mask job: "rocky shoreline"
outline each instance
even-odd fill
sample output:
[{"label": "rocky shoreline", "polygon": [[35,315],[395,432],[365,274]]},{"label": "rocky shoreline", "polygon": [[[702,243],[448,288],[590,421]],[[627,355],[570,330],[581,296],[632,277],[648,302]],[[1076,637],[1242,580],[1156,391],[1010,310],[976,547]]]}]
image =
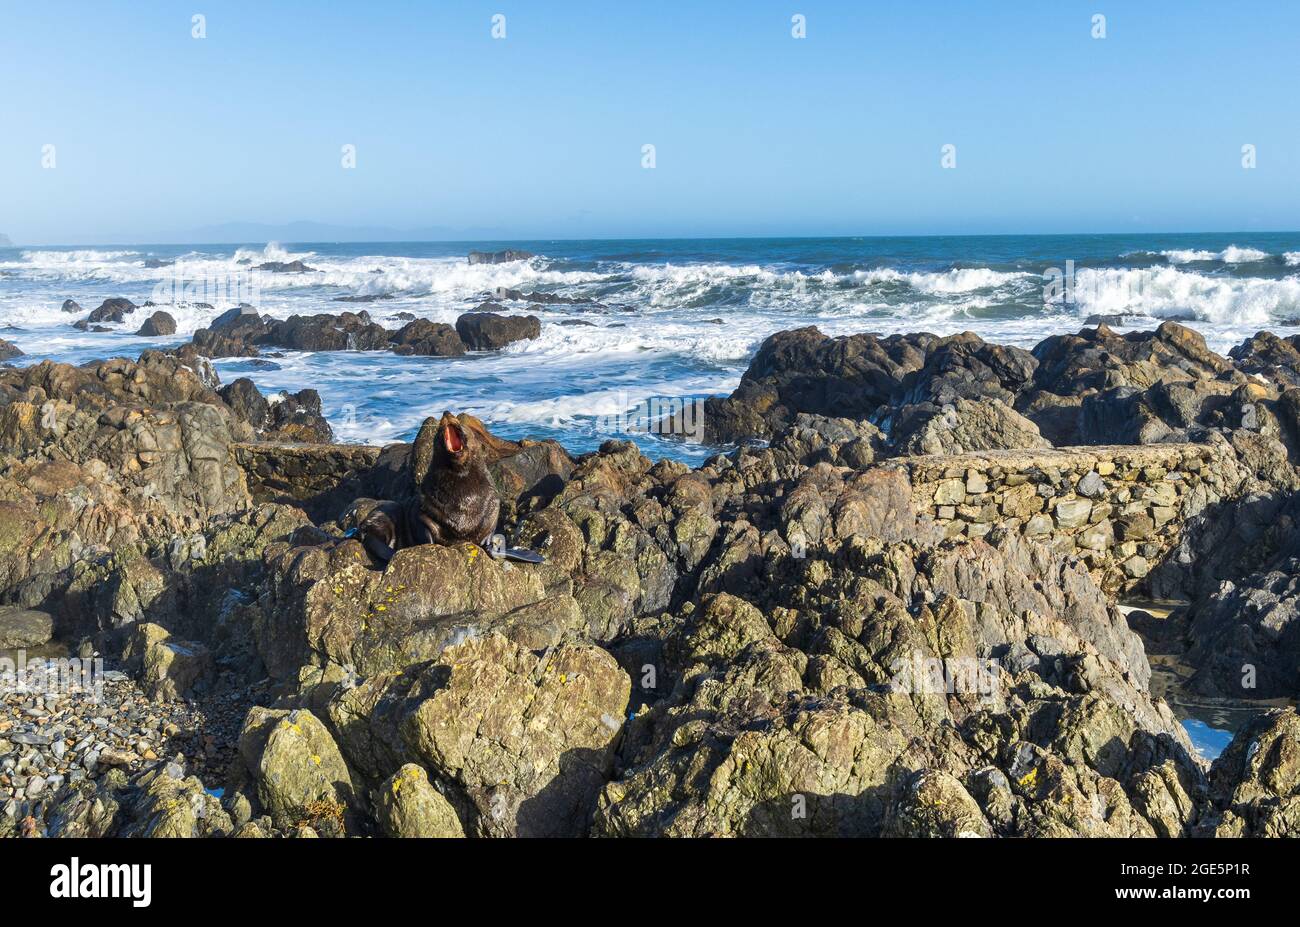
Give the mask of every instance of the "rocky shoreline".
[{"label": "rocky shoreline", "polygon": [[[1261,332],[1222,358],[1183,325],[1120,336],[1103,325],[1048,339],[1029,351],[986,343],[972,334],[828,337],[811,328],[776,333],[761,346],[734,395],[705,404],[707,439],[739,445],[693,469],[616,440],[576,459],[553,441],[496,442],[491,466],[509,541],[545,553],[542,566],[497,560],[473,545],[403,549],[381,570],[350,535],[361,500],[404,498],[424,473],[428,435],[379,449],[335,444],[311,389],[269,404],[247,379],[220,385],[206,357],[279,345],[317,351],[452,338],[473,351],[510,334],[489,318],[402,340],[357,313],[276,322],[236,308],[180,349],[77,366],[0,367],[0,633],[12,650],[58,642],[105,661],[104,696],[6,690],[0,712],[0,835],[358,836],[745,835],[982,836],[1292,836],[1300,834],[1300,720],[1294,707],[1261,713],[1211,765],[1199,757],[1167,702],[1152,695],[1145,636],[1172,635],[1185,647],[1196,691],[1225,698],[1294,699],[1300,686],[1300,552],[1294,549],[1300,453],[1300,341]],[[1122,594],[1186,601],[1176,624],[1130,627],[1117,605]]]}]

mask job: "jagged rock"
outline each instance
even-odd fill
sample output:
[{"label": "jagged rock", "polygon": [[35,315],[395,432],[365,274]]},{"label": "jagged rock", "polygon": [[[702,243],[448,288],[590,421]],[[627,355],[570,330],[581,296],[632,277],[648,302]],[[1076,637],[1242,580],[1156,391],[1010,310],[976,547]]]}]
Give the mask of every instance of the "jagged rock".
[{"label": "jagged rock", "polygon": [[316,269],[306,265],[300,260],[295,260],[290,262],[285,262],[273,261],[261,263],[253,269],[257,270],[275,273],[299,273],[316,272]]},{"label": "jagged rock", "polygon": [[[253,631],[266,666],[276,677],[292,677],[312,655],[340,666],[350,666],[365,675],[398,669],[437,657],[447,645],[470,634],[498,629],[508,635],[516,633],[532,644],[539,633],[557,641],[578,613],[557,602],[541,605],[549,596],[538,572],[523,565],[494,560],[478,545],[425,545],[399,550],[383,571],[374,569],[369,556],[356,540],[340,544],[300,547],[273,545],[270,554],[271,594],[263,605]],[[536,624],[542,615],[557,623],[544,632]]]},{"label": "jagged rock", "polygon": [[[467,350],[495,350],[521,339],[538,337],[541,322],[534,316],[504,316],[491,312],[471,312],[460,317],[455,327],[422,319],[413,319],[394,332],[373,321],[367,311],[330,314],[296,315],[282,321],[259,315],[252,307],[242,306],[223,313],[206,328],[197,330],[190,345],[177,350],[183,355],[187,350],[206,357],[257,356],[262,348],[280,348],[305,351],[391,350],[400,355],[459,356]],[[495,304],[484,304],[480,309],[493,308]]]},{"label": "jagged rock", "polygon": [[218,799],[207,790],[201,780],[195,777],[182,778],[169,774],[167,767],[159,767],[141,777],[135,784],[140,791],[134,796],[127,813],[132,820],[118,831],[121,837],[192,838],[229,836],[234,829],[234,825]]},{"label": "jagged rock", "polygon": [[0,361],[9,360],[16,357],[24,356],[24,352],[11,342],[0,338]]},{"label": "jagged rock", "polygon": [[769,438],[791,423],[799,412],[856,419],[868,418],[890,398],[906,375],[922,368],[928,347],[939,339],[925,334],[878,338],[870,334],[831,338],[811,326],[777,333],[765,340],[748,367],[737,390],[727,399],[707,399],[704,419],[706,441],[727,442],[752,437]]},{"label": "jagged rock", "polygon": [[923,771],[903,786],[901,795],[891,808],[885,831],[889,836],[918,837],[988,837],[993,835],[993,829],[977,802],[970,795],[959,780],[947,773]]},{"label": "jagged rock", "polygon": [[1256,718],[1236,733],[1232,741],[1214,763],[1209,775],[1211,794],[1218,815],[1207,820],[1205,830],[1215,836],[1238,837],[1292,837],[1300,835],[1300,715],[1293,707],[1273,711]]},{"label": "jagged rock", "polygon": [[812,466],[820,462],[857,469],[867,469],[882,455],[886,439],[880,429],[870,423],[843,418],[836,418],[800,413],[792,424],[773,440],[773,449],[779,454],[789,454],[789,460],[782,469],[791,473],[796,466]]},{"label": "jagged rock", "polygon": [[900,389],[892,398],[896,406],[927,404],[945,406],[963,400],[983,401],[993,398],[1010,405],[1025,386],[1032,381],[1038,361],[1031,353],[1022,349],[986,343],[974,333],[966,332],[937,340],[928,346],[925,363],[921,369],[907,376]]},{"label": "jagged rock", "polygon": [[1200,379],[1210,379],[1232,372],[1232,364],[1208,349],[1201,334],[1174,322],[1165,322],[1154,332],[1133,332],[1119,336],[1104,324],[1072,335],[1051,336],[1037,345],[1032,352],[1039,362],[1033,376],[1037,386],[1061,396],[1125,386],[1144,391],[1158,382],[1185,382]]},{"label": "jagged rock", "polygon": [[305,443],[323,443],[333,440],[333,429],[322,414],[321,397],[315,389],[304,389],[292,394],[283,391],[268,402],[270,421],[263,434],[266,439]]},{"label": "jagged rock", "polygon": [[388,346],[390,335],[387,329],[372,321],[365,311],[358,313],[344,312],[337,315],[321,314],[292,316],[285,321],[272,321],[266,334],[259,339],[259,344],[303,351],[382,350]]},{"label": "jagged rock", "polygon": [[1229,356],[1243,373],[1269,380],[1281,388],[1300,386],[1300,336],[1293,335],[1284,338],[1267,331],[1261,331],[1230,350]]},{"label": "jagged rock", "polygon": [[1192,645],[1186,658],[1197,668],[1190,685],[1200,692],[1221,697],[1258,698],[1294,697],[1300,690],[1300,559],[1288,558],[1274,564],[1270,569],[1231,581],[1225,581],[1215,593],[1195,607],[1188,634]]},{"label": "jagged rock", "polygon": [[241,377],[222,387],[219,393],[220,397],[234,412],[242,420],[248,423],[257,431],[263,430],[270,423],[270,405],[251,379],[246,377]]},{"label": "jagged rock", "polygon": [[900,410],[891,434],[892,441],[897,453],[910,454],[958,454],[982,450],[1044,448],[1050,446],[1034,423],[1000,401],[975,401],[964,398],[959,398],[940,407],[930,403],[907,406]]}]

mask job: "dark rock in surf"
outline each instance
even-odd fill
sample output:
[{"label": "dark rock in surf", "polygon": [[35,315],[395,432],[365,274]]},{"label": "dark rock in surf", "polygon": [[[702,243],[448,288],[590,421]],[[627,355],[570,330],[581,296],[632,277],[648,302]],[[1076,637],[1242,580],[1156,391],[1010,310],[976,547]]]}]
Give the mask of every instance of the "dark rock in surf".
[{"label": "dark rock in surf", "polygon": [[242,420],[246,422],[259,432],[266,428],[270,421],[270,405],[251,379],[246,377],[241,377],[222,387],[218,392],[221,398],[234,412]]},{"label": "dark rock in surf", "polygon": [[253,269],[275,273],[299,273],[316,272],[316,269],[304,264],[301,260],[295,260],[291,262],[279,262],[275,261],[267,262],[258,265]]},{"label": "dark rock in surf", "polygon": [[401,355],[439,356],[446,357],[463,355],[467,348],[454,326],[443,323],[437,323],[424,319],[416,319],[409,322],[391,336],[391,343],[394,353]]},{"label": "dark rock in surf", "polygon": [[907,375],[922,369],[929,346],[940,339],[930,334],[898,335],[882,338],[872,335],[856,335],[831,338],[812,326],[777,333],[766,339],[749,365],[736,391],[726,399],[707,399],[704,419],[706,441],[727,442],[752,438],[771,438],[803,412],[832,417],[868,419],[887,403]]},{"label": "dark rock in surf", "polygon": [[174,335],[178,329],[175,320],[168,312],[160,310],[153,313],[142,325],[136,334],[143,337],[157,337]]},{"label": "dark rock in surf", "polygon": [[390,300],[394,298],[393,294],[385,293],[380,294],[350,295],[335,297],[333,301],[349,303],[369,303],[379,301]]},{"label": "dark rock in surf", "polygon": [[119,323],[123,321],[126,315],[134,312],[139,307],[127,298],[111,298],[105,300],[102,304],[90,313],[86,320],[90,323],[111,322]]},{"label": "dark rock in surf", "polygon": [[371,320],[369,314],[363,311],[358,313],[344,312],[337,315],[321,314],[292,316],[285,321],[271,321],[267,333],[258,339],[258,343],[300,351],[381,350],[387,347],[390,336],[389,331]]},{"label": "dark rock in surf", "polygon": [[483,307],[476,311],[464,314],[457,319],[456,331],[460,338],[470,350],[483,351],[501,349],[516,341],[534,339],[541,335],[541,322],[536,316],[507,316],[489,311],[482,311]]},{"label": "dark rock in surf", "polygon": [[291,394],[282,390],[276,400],[270,403],[270,422],[264,435],[265,439],[305,443],[326,443],[333,440],[332,428],[322,414],[321,397],[315,389],[303,389]]}]

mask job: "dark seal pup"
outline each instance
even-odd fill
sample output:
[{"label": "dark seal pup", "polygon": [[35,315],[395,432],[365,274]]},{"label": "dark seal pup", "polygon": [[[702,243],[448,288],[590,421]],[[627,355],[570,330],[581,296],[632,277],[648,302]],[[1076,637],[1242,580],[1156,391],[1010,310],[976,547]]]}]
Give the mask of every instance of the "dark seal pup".
[{"label": "dark seal pup", "polygon": [[[358,534],[368,550],[381,561],[387,562],[397,550],[422,544],[486,543],[495,530],[500,510],[500,500],[487,469],[488,446],[477,420],[462,421],[448,411],[438,423],[428,466],[422,479],[418,476],[416,496],[404,503],[382,502],[369,513],[358,527]],[[412,460],[422,456],[417,447]]]}]

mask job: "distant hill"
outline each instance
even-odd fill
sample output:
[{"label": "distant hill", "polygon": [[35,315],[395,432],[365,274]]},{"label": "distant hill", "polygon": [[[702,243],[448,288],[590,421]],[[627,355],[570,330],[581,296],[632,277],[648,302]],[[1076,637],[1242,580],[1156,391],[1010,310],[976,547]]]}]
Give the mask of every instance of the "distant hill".
[{"label": "distant hill", "polygon": [[12,247],[12,243],[10,239],[4,234],[0,233],[0,247]]}]

